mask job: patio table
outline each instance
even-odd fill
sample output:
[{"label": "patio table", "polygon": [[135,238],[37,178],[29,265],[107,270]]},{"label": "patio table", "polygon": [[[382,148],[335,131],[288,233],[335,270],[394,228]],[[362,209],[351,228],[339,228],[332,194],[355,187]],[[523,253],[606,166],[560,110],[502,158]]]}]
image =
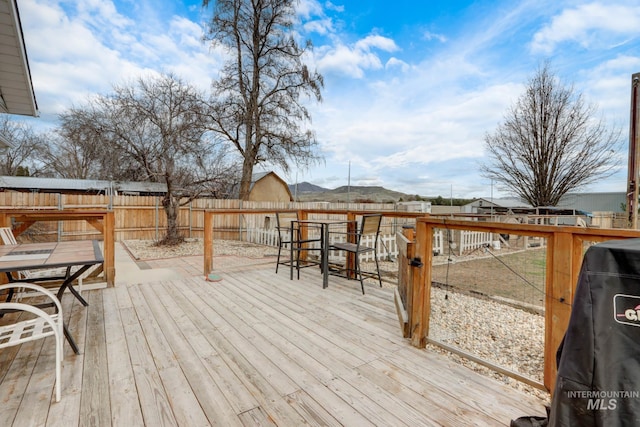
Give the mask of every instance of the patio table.
[{"label": "patio table", "polygon": [[344,220],[322,219],[308,219],[304,220],[298,220],[294,222],[310,225],[319,225],[321,228],[321,253],[322,255],[321,266],[323,277],[323,288],[328,288],[329,266],[329,245],[330,227],[338,225],[346,225],[348,228],[350,224],[357,224],[356,220]]}]

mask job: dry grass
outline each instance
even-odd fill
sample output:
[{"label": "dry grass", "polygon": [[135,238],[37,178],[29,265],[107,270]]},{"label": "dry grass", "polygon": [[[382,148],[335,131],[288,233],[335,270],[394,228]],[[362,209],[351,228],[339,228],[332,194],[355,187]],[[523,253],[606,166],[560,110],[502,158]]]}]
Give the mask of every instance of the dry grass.
[{"label": "dry grass", "polygon": [[451,257],[451,262],[433,266],[432,275],[432,280],[441,284],[465,291],[504,298],[542,307],[544,303],[544,297],[546,258],[546,251],[543,247],[501,255],[499,251],[486,250],[485,256],[470,259]]}]

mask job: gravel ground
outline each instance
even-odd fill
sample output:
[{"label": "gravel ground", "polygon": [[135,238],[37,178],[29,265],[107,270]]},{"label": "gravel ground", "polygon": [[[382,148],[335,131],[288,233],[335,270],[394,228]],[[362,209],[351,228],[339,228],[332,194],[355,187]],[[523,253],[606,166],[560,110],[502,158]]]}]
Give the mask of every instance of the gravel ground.
[{"label": "gravel ground", "polygon": [[[201,239],[187,239],[184,243],[174,246],[157,246],[153,240],[125,240],[124,244],[135,258],[141,260],[157,259],[187,256],[203,255],[203,244]],[[238,241],[222,240],[214,240],[214,253],[220,255],[228,255],[243,256],[251,258],[260,258],[266,256],[277,255],[277,248],[260,245]]]},{"label": "gravel ground", "polygon": [[[544,353],[544,317],[529,311],[508,306],[492,300],[454,292],[444,289],[433,287],[431,297],[432,309],[430,321],[430,338],[459,349],[486,360],[541,383],[543,379]],[[496,372],[433,345],[429,346],[436,351],[448,354],[458,362],[474,370],[495,378],[513,387],[548,401],[548,393]]]},{"label": "gravel ground", "polygon": [[[540,315],[506,305],[486,298],[481,298],[434,287],[432,287],[432,314],[430,322],[430,338],[437,340],[487,360],[542,383],[544,338],[544,317]],[[144,260],[197,255],[203,255],[202,240],[189,239],[184,243],[175,247],[164,247],[156,246],[153,241],[137,240],[129,240],[124,242],[131,253],[138,259]],[[548,403],[549,395],[545,392],[484,367],[434,345],[429,344],[429,349],[435,352],[446,354],[451,359],[470,368],[475,371],[494,378],[514,388],[539,397],[543,403]],[[277,255],[277,248],[237,241],[215,240],[213,249],[217,255],[231,255],[258,258]],[[380,267],[383,272],[383,287],[395,287],[395,273],[397,273],[397,262],[380,261]],[[374,263],[363,263],[363,269],[375,268]]]}]

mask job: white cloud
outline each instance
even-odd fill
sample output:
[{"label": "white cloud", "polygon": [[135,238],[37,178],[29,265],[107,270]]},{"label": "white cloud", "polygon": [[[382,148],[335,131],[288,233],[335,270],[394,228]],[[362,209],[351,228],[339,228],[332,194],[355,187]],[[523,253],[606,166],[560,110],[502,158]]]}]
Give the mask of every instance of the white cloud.
[{"label": "white cloud", "polygon": [[376,55],[366,52],[350,49],[347,46],[341,45],[334,48],[327,54],[317,61],[318,67],[323,73],[330,72],[337,72],[348,75],[355,78],[363,78],[365,69],[378,69],[382,66],[380,60]]},{"label": "white cloud", "polygon": [[598,105],[600,111],[608,122],[627,129],[628,125],[628,119],[630,106],[631,80],[632,73],[640,72],[640,57],[636,56],[621,55],[603,62],[594,68],[583,73],[580,85],[588,99]]},{"label": "white cloud", "polygon": [[344,12],[345,8],[343,5],[337,5],[331,2],[332,1],[327,1],[326,3],[325,1],[325,6],[327,9],[339,12]]},{"label": "white cloud", "polygon": [[334,29],[332,20],[328,18],[318,19],[310,21],[304,23],[303,28],[308,33],[319,33],[317,34],[325,35],[333,33]]},{"label": "white cloud", "polygon": [[550,23],[535,34],[531,46],[533,52],[552,53],[557,45],[566,41],[571,41],[577,43],[583,47],[587,48],[594,44],[617,44],[621,42],[620,37],[638,36],[640,25],[640,9],[637,5],[631,6],[610,4],[606,5],[598,2],[581,5],[571,9],[567,9],[552,19]]},{"label": "white cloud", "polygon": [[352,46],[347,46],[343,44],[338,44],[334,46],[318,50],[318,54],[317,65],[321,72],[336,72],[348,75],[355,78],[363,78],[366,70],[374,70],[382,68],[382,62],[379,56],[374,50],[380,50],[388,52],[392,52],[399,49],[393,40],[379,35],[371,35],[359,40]]},{"label": "white cloud", "polygon": [[300,0],[296,8],[296,13],[302,18],[307,20],[314,16],[320,16],[324,15],[323,6],[316,0]]},{"label": "white cloud", "polygon": [[435,40],[440,41],[438,42],[444,43],[447,41],[447,37],[441,34],[439,34],[433,33],[429,31],[425,31],[423,35],[423,38],[428,41]]},{"label": "white cloud", "polygon": [[[112,27],[119,28],[124,28],[134,23],[130,19],[118,13],[113,2],[109,0],[81,0],[76,2],[76,9],[78,13],[78,18],[88,24],[98,28],[104,24],[108,24]],[[107,27],[106,30],[111,27]]]},{"label": "white cloud", "polygon": [[[363,168],[400,175],[435,164],[458,159],[483,157],[483,138],[487,131],[492,131],[503,116],[504,111],[522,88],[517,83],[491,86],[481,90],[444,99],[440,98],[424,99],[419,108],[409,105],[390,105],[376,97],[377,101],[365,100],[348,108],[321,110],[317,116],[319,136],[327,153],[333,158],[343,162],[348,159]],[[397,86],[398,96],[403,96]]]},{"label": "white cloud", "polygon": [[355,47],[356,50],[366,51],[370,51],[371,49],[376,48],[384,51],[391,52],[398,50],[396,43],[391,39],[382,36],[376,35],[370,35],[356,42]]},{"label": "white cloud", "polygon": [[402,72],[406,72],[410,69],[410,65],[407,63],[394,57],[392,57],[386,62],[385,67],[387,69],[399,68]]},{"label": "white cloud", "polygon": [[42,116],[54,115],[75,104],[83,103],[89,94],[105,93],[111,90],[112,85],[137,78],[150,72],[174,72],[187,81],[207,89],[222,58],[219,53],[209,52],[209,48],[201,42],[202,28],[197,24],[184,18],[176,17],[159,28],[147,24],[143,27],[136,25],[134,21],[118,13],[112,3],[99,0],[89,0],[72,4],[45,0],[23,0],[20,5],[22,20],[36,97]]}]

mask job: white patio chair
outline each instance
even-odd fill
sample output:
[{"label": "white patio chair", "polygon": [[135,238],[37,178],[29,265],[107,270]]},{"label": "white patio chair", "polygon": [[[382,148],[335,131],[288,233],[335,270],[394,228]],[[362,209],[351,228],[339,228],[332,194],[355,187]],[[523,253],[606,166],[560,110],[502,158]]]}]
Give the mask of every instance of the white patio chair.
[{"label": "white patio chair", "polygon": [[[30,295],[43,295],[50,299],[57,312],[49,314],[40,308],[30,304],[10,302],[0,302],[0,313],[20,312],[16,322],[0,326],[0,349],[47,337],[53,336],[56,347],[55,384],[55,396],[56,402],[60,402],[61,388],[61,365],[63,358],[63,316],[61,304],[53,293],[42,287],[31,283],[13,283],[11,284],[0,285],[0,291],[14,287],[18,287],[32,291]],[[24,313],[30,313],[35,316],[34,318]]]},{"label": "white patio chair", "polygon": [[4,245],[15,245],[18,243],[17,242],[11,228],[7,227],[0,227],[0,238],[3,242]]}]

